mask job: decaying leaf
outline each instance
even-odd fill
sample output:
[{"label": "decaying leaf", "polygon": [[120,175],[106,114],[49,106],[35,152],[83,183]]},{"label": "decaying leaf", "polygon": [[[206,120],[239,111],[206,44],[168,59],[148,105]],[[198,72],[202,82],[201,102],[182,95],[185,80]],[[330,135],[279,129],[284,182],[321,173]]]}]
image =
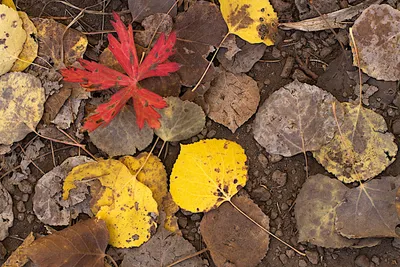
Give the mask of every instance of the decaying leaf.
[{"label": "decaying leaf", "polygon": [[170,178],[170,191],[174,201],[183,209],[193,212],[204,212],[216,208],[226,201],[228,201],[246,184],[247,178],[246,154],[240,145],[232,141],[227,140],[207,139],[191,144],[185,145],[181,145],[181,151],[174,165]]},{"label": "decaying leaf", "polygon": [[312,152],[314,156],[320,164],[324,166],[326,170],[332,173],[340,180],[344,182],[349,183],[356,181],[364,181],[372,178],[379,174],[394,161],[398,149],[395,143],[393,134],[387,131],[387,126],[383,117],[373,111],[357,105],[349,103],[341,103],[344,110],[343,124],[340,126],[341,134],[337,132],[331,142],[324,146],[320,150]]},{"label": "decaying leaf", "polygon": [[400,223],[400,219],[397,215],[395,201],[397,188],[400,186],[400,177],[384,177],[380,179],[376,178],[373,180],[362,184],[356,188],[348,189],[345,195],[345,201],[336,208],[336,212],[337,216],[335,222],[336,231],[342,235],[349,238],[388,237],[400,237],[396,232],[396,228]]},{"label": "decaying leaf", "polygon": [[172,196],[169,191],[166,196],[164,198],[162,203],[162,207],[165,213],[166,217],[164,223],[164,228],[172,232],[177,234],[182,235],[181,231],[180,231],[178,223],[178,219],[175,215],[179,210],[179,206],[173,201]]},{"label": "decaying leaf", "polygon": [[234,73],[244,73],[249,72],[256,62],[260,60],[266,50],[266,46],[263,44],[250,44],[236,37],[236,42],[238,42],[238,46],[239,51],[233,56],[229,59],[229,50],[223,48],[217,53],[217,58],[221,65],[228,71]]},{"label": "decaying leaf", "polygon": [[42,267],[65,266],[81,266],[104,267],[104,261],[105,251],[109,238],[105,221],[94,218],[84,221],[78,222],[78,223],[63,230],[55,232],[52,234],[38,239],[33,242],[26,251],[27,256],[32,260],[34,264]]},{"label": "decaying leaf", "polygon": [[35,193],[32,200],[33,204],[33,210],[38,219],[43,223],[53,226],[65,225],[69,225],[72,219],[75,219],[81,213],[86,213],[92,216],[89,206],[89,202],[84,200],[88,199],[89,192],[85,186],[81,186],[71,191],[70,200],[62,200],[62,191],[63,181],[71,170],[75,167],[82,164],[94,161],[85,156],[77,156],[66,159],[63,163],[41,177],[38,181],[35,188]]},{"label": "decaying leaf", "polygon": [[[269,234],[264,231],[240,213],[229,203],[225,202],[220,207],[205,214],[201,222],[200,227],[201,233],[205,243],[211,254],[213,260],[216,266],[221,267],[230,265],[239,267],[256,266],[264,257],[268,251],[269,241]],[[269,231],[269,219],[255,203],[249,198],[243,196],[235,197],[231,198],[233,203],[255,221]]]},{"label": "decaying leaf", "polygon": [[90,191],[92,198],[92,210],[96,217],[105,221],[110,234],[110,244],[116,247],[128,247],[139,246],[150,239],[156,228],[156,220],[158,215],[157,204],[153,197],[150,189],[136,179],[125,165],[119,161],[113,159],[96,162],[88,163],[75,167],[66,178],[63,187],[64,191],[63,196],[64,200],[69,199],[70,190],[76,188],[79,183],[87,183],[97,181],[101,183],[91,187]]},{"label": "decaying leaf", "polygon": [[[181,64],[181,68],[177,71],[180,76],[182,84],[189,87],[196,84],[205,70],[208,64],[206,58],[210,52],[214,51],[214,47],[218,46],[227,32],[227,29],[221,14],[217,6],[211,3],[204,1],[196,1],[187,11],[180,14],[176,17],[175,28],[177,34],[176,53],[170,59]],[[213,74],[213,67],[212,65],[203,82],[210,81]]]},{"label": "decaying leaf", "polygon": [[[360,63],[360,67],[366,74],[379,80],[394,81],[400,80],[400,19],[400,11],[395,9],[388,5],[384,4],[380,5],[372,5],[363,11],[363,12],[355,22],[352,28],[355,44],[357,48]],[[355,53],[354,44],[351,42],[353,53],[353,64],[358,65],[357,59]]]},{"label": "decaying leaf", "polygon": [[[33,18],[32,20],[38,30],[37,37],[39,41],[39,47],[38,54],[41,59],[35,60],[40,64],[49,67],[49,61],[57,69],[72,65],[77,59],[81,58],[86,50],[86,47],[88,43],[86,36],[80,32],[74,29],[68,28],[66,26],[51,19]],[[43,62],[44,58],[47,62]]]},{"label": "decaying leaf", "polygon": [[228,26],[230,33],[237,35],[250,43],[264,43],[267,45],[273,45],[277,34],[278,26],[278,20],[277,15],[272,6],[268,0],[259,0],[250,2],[246,0],[220,0],[221,8],[221,12]]},{"label": "decaying leaf", "polygon": [[[152,154],[149,157],[147,152],[143,152],[136,157],[128,156],[119,159],[129,170],[132,175],[136,177],[136,179],[148,187],[152,191],[153,197],[156,201],[158,206],[161,207],[163,199],[168,193],[167,186],[167,174],[164,166],[160,159],[156,156]],[[139,170],[144,163],[144,165],[139,174],[138,172]],[[145,161],[148,156],[147,162]]]},{"label": "decaying leaf", "polygon": [[[138,248],[132,248],[126,253],[120,267],[142,266],[153,267],[167,266],[170,264],[188,255],[194,254],[196,251],[194,247],[186,240],[182,236],[174,234],[161,227],[159,227],[156,234],[147,242]],[[196,256],[197,257],[192,257],[174,266],[181,267],[202,267],[203,263],[200,257]]]},{"label": "decaying leaf", "polygon": [[135,123],[136,119],[135,113],[132,106],[125,105],[113,120],[107,125],[99,128],[89,133],[92,142],[99,148],[105,152],[111,157],[122,155],[134,154],[138,150],[142,150],[148,146],[153,139],[153,130],[146,124],[142,129]]},{"label": "decaying leaf", "polygon": [[295,81],[281,88],[269,97],[258,110],[253,127],[255,140],[266,149],[268,153],[274,154],[278,154],[289,157],[305,151],[314,151],[319,149],[333,138],[337,129],[337,125],[333,114],[332,103],[336,103],[336,115],[340,124],[343,119],[343,112],[338,101],[329,93],[315,86]]},{"label": "decaying leaf", "polygon": [[187,101],[183,101],[176,97],[169,97],[165,99],[168,105],[168,106],[160,111],[161,118],[160,120],[161,124],[160,128],[155,130],[156,135],[160,137],[163,141],[179,141],[187,139],[197,134],[204,128],[205,124],[205,115],[201,107],[196,104],[192,102]]},{"label": "decaying leaf", "polygon": [[[143,47],[152,47],[160,34],[153,35],[155,32],[160,33],[164,33],[168,35],[172,32],[173,26],[173,20],[171,16],[167,14],[161,13],[156,13],[145,18],[142,22],[142,27],[145,29],[135,34],[135,43]],[[150,46],[150,41],[152,42]]]},{"label": "decaying leaf", "polygon": [[23,267],[29,260],[29,259],[26,254],[26,250],[32,243],[35,239],[35,238],[32,232],[25,238],[25,239],[21,245],[16,249],[2,266],[3,267]]},{"label": "decaying leaf", "polygon": [[128,0],[128,4],[133,20],[133,21],[142,22],[142,20],[151,15],[158,13],[167,13],[171,8],[171,10],[168,14],[174,17],[177,13],[177,8],[175,0]]},{"label": "decaying leaf", "polygon": [[13,204],[11,196],[1,183],[0,184],[0,241],[4,240],[8,235],[8,230],[13,224],[14,217],[12,208]]},{"label": "decaying leaf", "polygon": [[229,128],[233,133],[243,124],[256,112],[260,99],[260,93],[257,84],[257,82],[250,77],[244,74],[235,74],[222,70],[218,75],[205,95],[205,100],[210,109],[208,115],[213,120]]},{"label": "decaying leaf", "polygon": [[60,89],[60,91],[48,97],[46,101],[44,106],[44,110],[43,119],[46,124],[50,124],[50,122],[54,120],[58,114],[65,102],[70,96],[71,94],[71,89],[69,88],[64,87]]},{"label": "decaying leaf", "polygon": [[18,60],[14,64],[10,70],[16,72],[25,70],[35,59],[38,53],[38,45],[36,37],[37,35],[37,30],[33,23],[29,18],[27,14],[24,12],[19,11],[18,14],[22,21],[22,26],[26,33],[26,40],[24,44],[21,52],[18,56]]},{"label": "decaying leaf", "polygon": [[5,5],[0,4],[0,14],[1,18],[0,31],[0,75],[8,72],[12,67],[18,56],[22,50],[24,44],[26,40],[26,33],[22,26],[23,25],[22,21],[19,16],[17,11]]},{"label": "decaying leaf", "polygon": [[355,240],[345,238],[335,231],[334,221],[337,216],[336,208],[344,199],[347,187],[339,181],[320,174],[308,177],[296,199],[295,213],[298,232],[299,230],[299,242],[309,242],[315,245],[330,248],[340,248],[352,246],[355,242]]},{"label": "decaying leaf", "polygon": [[29,74],[23,73],[8,73],[0,77],[0,144],[8,145],[21,140],[29,133],[33,131],[43,115],[43,107],[45,99],[44,90],[39,79]]}]

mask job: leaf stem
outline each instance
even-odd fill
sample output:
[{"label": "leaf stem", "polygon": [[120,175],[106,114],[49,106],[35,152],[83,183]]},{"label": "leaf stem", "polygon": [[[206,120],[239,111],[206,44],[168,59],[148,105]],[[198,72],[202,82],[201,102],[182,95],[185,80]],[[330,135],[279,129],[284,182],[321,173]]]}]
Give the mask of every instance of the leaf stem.
[{"label": "leaf stem", "polygon": [[228,200],[231,205],[240,213],[248,219],[265,232],[267,233],[288,247],[293,250],[297,253],[302,256],[306,256],[306,254],[300,251],[292,246],[275,235],[264,227],[258,223],[243,211],[238,207],[230,200]]},{"label": "leaf stem", "polygon": [[192,258],[205,252],[209,250],[208,248],[205,248],[195,253],[191,254],[179,259],[176,261],[166,266],[167,267],[171,267],[180,263],[188,259]]},{"label": "leaf stem", "polygon": [[200,85],[206,75],[212,64],[221,46],[229,35],[230,33],[229,31],[223,38],[217,48],[211,59],[208,64],[206,68],[201,77],[195,86],[192,90],[193,93]]}]

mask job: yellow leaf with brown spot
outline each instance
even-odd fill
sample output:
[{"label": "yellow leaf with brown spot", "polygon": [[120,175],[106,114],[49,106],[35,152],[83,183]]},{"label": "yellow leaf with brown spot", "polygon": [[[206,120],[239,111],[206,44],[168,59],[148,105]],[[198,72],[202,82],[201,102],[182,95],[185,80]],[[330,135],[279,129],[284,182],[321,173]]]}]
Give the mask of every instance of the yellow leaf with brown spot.
[{"label": "yellow leaf with brown spot", "polygon": [[17,11],[1,3],[0,8],[0,16],[1,20],[0,27],[0,75],[8,72],[12,67],[18,56],[22,50],[24,44],[26,40],[26,33],[22,27],[23,23],[19,16]]},{"label": "yellow leaf with brown spot", "polygon": [[209,139],[186,145],[181,145],[181,151],[174,165],[170,178],[170,191],[174,201],[183,209],[193,212],[205,212],[218,207],[224,202],[229,200],[246,184],[247,178],[246,154],[243,148],[238,144],[232,141],[226,140]]},{"label": "yellow leaf with brown spot", "polygon": [[96,217],[105,221],[110,234],[110,239],[109,243],[115,247],[137,247],[144,243],[154,234],[157,226],[156,221],[158,215],[157,204],[153,197],[150,189],[135,178],[124,164],[117,160],[110,159],[102,161],[83,164],[76,167],[69,173],[65,180],[63,188],[63,199],[68,199],[70,190],[75,189],[77,183],[95,184],[91,188],[92,201],[91,206],[92,210]]},{"label": "yellow leaf with brown spot", "polygon": [[269,46],[274,44],[278,29],[278,20],[277,15],[272,6],[268,0],[220,0],[221,12],[228,27],[230,33],[237,35],[250,43],[264,43]]},{"label": "yellow leaf with brown spot", "polygon": [[45,96],[44,90],[39,79],[27,73],[16,72],[4,74],[0,78],[0,144],[10,145],[14,142],[22,140],[26,135],[35,129],[42,116],[44,108]]},{"label": "yellow leaf with brown spot", "polygon": [[11,71],[15,72],[19,72],[24,70],[34,61],[37,56],[38,52],[38,45],[36,37],[37,35],[37,30],[33,23],[25,12],[17,12],[23,23],[23,28],[26,32],[27,36],[21,52],[18,57],[18,60],[16,61],[11,69]]},{"label": "yellow leaf with brown spot", "polygon": [[312,153],[317,160],[325,169],[333,174],[340,180],[346,183],[365,181],[373,178],[387,168],[395,159],[398,150],[393,134],[389,132],[384,118],[380,115],[371,110],[355,104],[347,103],[341,103],[344,110],[343,124],[340,127],[340,131],[337,131],[333,139],[319,150]]},{"label": "yellow leaf with brown spot", "polygon": [[[65,68],[63,67],[72,65],[77,59],[82,58],[87,46],[88,41],[85,35],[75,29],[67,28],[66,26],[51,19],[33,18],[32,20],[38,31],[39,47],[38,54],[41,59],[37,62],[40,64],[44,64],[47,68],[49,62],[53,62],[56,69]],[[44,58],[47,62],[42,62]]]},{"label": "yellow leaf with brown spot", "polygon": [[7,6],[15,10],[16,10],[16,7],[13,1],[14,0],[2,0],[2,4]]}]

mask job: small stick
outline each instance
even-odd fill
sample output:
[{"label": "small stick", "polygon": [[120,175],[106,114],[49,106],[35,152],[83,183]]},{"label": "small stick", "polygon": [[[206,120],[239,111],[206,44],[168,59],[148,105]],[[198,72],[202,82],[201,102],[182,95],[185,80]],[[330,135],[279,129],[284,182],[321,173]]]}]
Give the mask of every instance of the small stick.
[{"label": "small stick", "polygon": [[[30,162],[31,163],[44,175],[46,173],[38,167],[31,159],[28,159]],[[21,149],[26,156],[26,153],[23,147],[19,144],[18,145]]]},{"label": "small stick", "polygon": [[295,58],[297,63],[298,63],[300,68],[308,75],[315,80],[319,79],[318,78],[318,75],[316,74],[305,65],[301,60],[297,54]]},{"label": "small stick", "polygon": [[186,260],[194,257],[208,251],[208,248],[205,248],[195,253],[191,254],[179,259],[176,261],[166,266],[167,267],[171,267],[180,263]]},{"label": "small stick", "polygon": [[80,145],[79,148],[81,148],[89,155],[94,159],[97,161],[97,158],[91,153],[86,149],[85,145],[83,145],[79,143],[74,139],[67,133],[63,130],[61,128],[57,127],[57,129],[61,132],[72,141],[78,146],[79,145]]},{"label": "small stick", "polygon": [[56,167],[55,156],[54,154],[53,141],[50,141],[51,150],[52,154],[53,166]]}]

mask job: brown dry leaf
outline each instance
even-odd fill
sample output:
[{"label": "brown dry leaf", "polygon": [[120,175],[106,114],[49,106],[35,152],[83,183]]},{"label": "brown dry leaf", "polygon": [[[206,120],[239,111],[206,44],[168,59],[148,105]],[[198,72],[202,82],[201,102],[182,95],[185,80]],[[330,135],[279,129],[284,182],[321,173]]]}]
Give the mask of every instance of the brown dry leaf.
[{"label": "brown dry leaf", "polygon": [[[337,206],[344,201],[346,192],[349,189],[339,181],[320,174],[308,177],[296,199],[295,213],[298,231],[299,231],[299,242],[309,242],[315,245],[328,248],[339,248],[357,246],[363,241],[365,245],[369,246],[372,244],[364,241],[370,241],[372,240],[360,239],[361,240],[345,238],[337,232],[334,224],[337,217]],[[376,245],[375,241],[372,245]]]},{"label": "brown dry leaf", "polygon": [[153,131],[147,124],[140,130],[135,121],[137,120],[132,106],[125,105],[113,120],[106,126],[97,128],[96,130],[89,133],[92,142],[100,149],[107,153],[111,157],[121,155],[127,155],[134,154],[138,150],[142,150],[148,146],[153,139]]},{"label": "brown dry leaf", "polygon": [[70,199],[66,201],[62,199],[62,187],[65,178],[72,169],[77,166],[89,162],[93,162],[93,160],[85,156],[77,156],[68,158],[61,164],[45,174],[38,181],[35,188],[35,192],[32,200],[34,213],[41,222],[53,226],[66,225],[70,224],[71,220],[77,218],[80,213],[85,213],[92,216],[89,205],[89,192],[85,184],[77,188],[72,190]]},{"label": "brown dry leaf", "polygon": [[213,120],[229,128],[233,133],[251,117],[256,112],[260,99],[260,94],[257,82],[250,77],[244,74],[235,74],[222,70],[218,75],[205,95],[205,100],[210,109],[208,115]]},{"label": "brown dry leaf", "polygon": [[[141,81],[140,84],[143,87],[164,97],[173,96],[179,96],[181,87],[180,79],[178,73],[172,73],[167,76],[152,77]],[[101,54],[99,58],[100,63],[118,71],[122,73],[126,73],[114,57],[111,52],[107,47]],[[139,51],[146,51],[143,47],[136,45],[138,51],[138,55],[143,54]]]},{"label": "brown dry leaf", "polygon": [[64,87],[60,89],[60,91],[50,96],[46,101],[44,106],[44,110],[43,119],[46,124],[50,124],[56,117],[59,112],[67,99],[70,97],[71,93],[71,89]]},{"label": "brown dry leaf", "polygon": [[128,0],[128,5],[134,22],[135,21],[140,22],[147,17],[156,13],[166,13],[173,7],[169,15],[176,16],[177,12],[177,7],[174,0]]},{"label": "brown dry leaf", "polygon": [[343,119],[343,111],[338,101],[329,93],[315,86],[303,83],[296,80],[274,92],[262,105],[258,111],[253,125],[254,137],[258,143],[264,147],[268,153],[274,154],[278,154],[289,157],[305,151],[313,151],[319,149],[333,138],[337,129],[337,125],[332,110],[332,104],[336,102],[336,115],[340,125]]},{"label": "brown dry leaf", "polygon": [[[182,236],[169,232],[163,227],[159,227],[156,234],[147,242],[138,248],[129,249],[126,253],[120,267],[144,266],[149,267],[155,267],[166,266],[188,255],[193,254],[196,252],[195,248],[186,240]],[[188,259],[174,266],[181,267],[203,267],[203,263],[200,257],[196,256]]]},{"label": "brown dry leaf", "polygon": [[[152,47],[158,38],[160,33],[164,33],[168,36],[172,30],[173,26],[173,20],[171,16],[167,14],[160,13],[156,13],[145,18],[142,22],[143,31],[140,31],[135,34],[135,43],[143,47],[149,47],[150,42],[152,39],[152,43],[150,47]],[[158,33],[153,38],[154,32]]]},{"label": "brown dry leaf", "polygon": [[23,267],[29,260],[29,259],[26,254],[26,250],[32,243],[35,239],[35,238],[32,232],[25,238],[25,239],[21,245],[16,249],[2,266],[3,267]]},{"label": "brown dry leaf", "polygon": [[229,59],[230,53],[226,57],[227,49],[223,48],[218,52],[217,59],[226,70],[233,73],[244,73],[249,72],[252,67],[253,67],[255,63],[261,59],[267,47],[263,44],[250,44],[242,40],[237,37],[236,40],[238,46],[239,51],[235,53],[233,57]]},{"label": "brown dry leaf", "polygon": [[4,186],[0,182],[0,241],[4,240],[8,235],[8,229],[13,226],[14,215],[13,212],[12,208],[13,204],[11,196]]},{"label": "brown dry leaf", "polygon": [[[255,266],[264,258],[268,250],[269,244],[269,234],[265,232],[243,215],[236,210],[229,202],[224,202],[220,207],[205,214],[200,225],[201,234],[211,254],[213,260],[217,267],[230,266],[242,267]],[[243,196],[234,196],[231,201],[250,217],[269,231],[269,219],[251,199]]]},{"label": "brown dry leaf", "polygon": [[[354,36],[354,40],[358,51],[358,55],[360,63],[360,67],[366,74],[379,80],[392,81],[400,80],[400,41],[400,11],[395,9],[388,5],[383,4],[381,5],[372,5],[363,11],[363,12],[355,22],[352,28],[352,32]],[[354,65],[358,65],[355,53],[354,44],[351,42],[354,57],[353,58]]]},{"label": "brown dry leaf", "polygon": [[397,189],[400,185],[400,177],[384,177],[380,179],[375,178],[374,180],[361,184],[359,187],[348,190],[345,195],[345,201],[336,208],[337,217],[335,221],[335,228],[340,234],[348,238],[386,237],[400,237],[395,230],[400,223],[400,219],[397,215],[395,201]]},{"label": "brown dry leaf", "polygon": [[104,267],[104,262],[105,250],[107,246],[109,238],[107,227],[105,222],[96,218],[92,218],[92,219],[81,221],[74,225],[52,234],[38,239],[33,242],[26,251],[26,253],[33,263],[42,267],[67,266],[81,266]]},{"label": "brown dry leaf", "polygon": [[[51,19],[32,18],[32,20],[36,27],[38,32],[37,37],[39,41],[39,47],[38,56],[41,57],[34,60],[39,64],[49,67],[48,63],[52,64],[57,69],[72,65],[77,59],[81,58],[86,50],[86,47],[88,42],[85,35],[78,31],[70,28],[67,30],[66,26]],[[64,58],[61,57],[63,53]]]},{"label": "brown dry leaf", "polygon": [[[204,72],[208,64],[207,57],[210,52],[214,51],[214,47],[218,46],[227,32],[227,27],[217,6],[211,3],[204,1],[197,1],[195,4],[191,5],[187,12],[179,14],[176,18],[175,29],[177,33],[176,53],[169,59],[182,65],[179,71],[177,72],[180,76],[183,85],[191,87],[196,84]],[[212,65],[203,82],[211,80],[213,73],[213,67]]]}]

